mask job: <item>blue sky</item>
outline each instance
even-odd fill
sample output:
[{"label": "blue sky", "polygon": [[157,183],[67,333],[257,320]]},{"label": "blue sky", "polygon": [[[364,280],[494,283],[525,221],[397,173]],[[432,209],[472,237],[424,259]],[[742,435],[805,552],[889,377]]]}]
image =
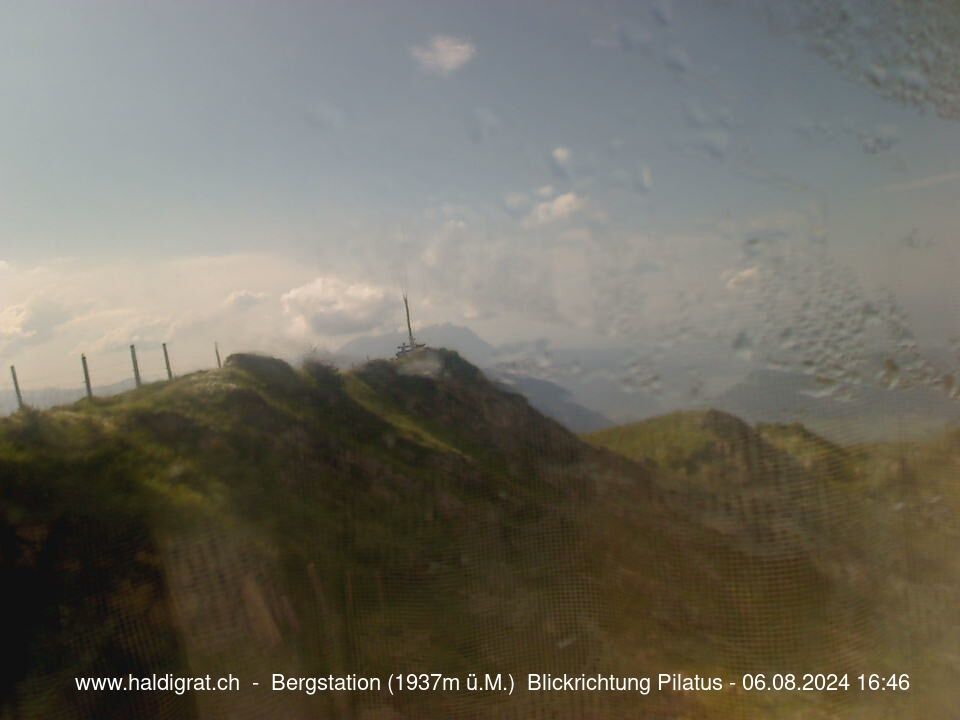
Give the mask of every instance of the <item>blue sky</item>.
[{"label": "blue sky", "polygon": [[[891,290],[919,336],[936,339],[960,331],[936,309],[955,301],[959,124],[937,114],[937,97],[910,104],[859,76],[857,65],[810,49],[811,32],[794,32],[791,4],[640,2],[228,2],[7,2],[0,13],[0,356],[35,371],[36,382],[70,382],[75,374],[65,359],[84,351],[101,358],[106,373],[122,372],[126,344],[171,342],[186,364],[203,364],[214,336],[229,347],[292,353],[309,346],[335,348],[357,333],[395,329],[397,285],[406,282],[417,302],[418,321],[469,324],[492,341],[545,337],[556,343],[621,343],[646,348],[658,342],[707,341],[729,351],[745,327],[760,345],[769,298],[750,278],[774,277],[785,262],[810,269],[790,302],[803,306],[805,289],[822,282],[855,284],[857,304]],[[914,69],[894,67],[883,77],[912,79]],[[747,253],[755,239],[777,250]]]}]

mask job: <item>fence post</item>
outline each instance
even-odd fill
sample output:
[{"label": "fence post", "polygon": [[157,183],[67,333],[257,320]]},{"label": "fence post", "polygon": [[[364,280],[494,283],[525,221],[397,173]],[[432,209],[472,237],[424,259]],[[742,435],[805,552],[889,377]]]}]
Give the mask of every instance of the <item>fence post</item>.
[{"label": "fence post", "polygon": [[82,353],[81,357],[87,398],[92,400],[93,396],[88,365],[86,355]]},{"label": "fence post", "polygon": [[142,383],[139,369],[135,345],[131,344],[130,348],[134,377],[136,387],[140,388]]},{"label": "fence post", "polygon": [[221,358],[220,354],[218,344],[219,343],[215,342],[215,351],[218,369],[223,367],[222,366]]},{"label": "fence post", "polygon": [[173,380],[173,376],[166,342],[162,344],[166,370],[168,379],[169,380]]},{"label": "fence post", "polygon": [[19,409],[21,410],[24,409],[24,404],[20,388],[16,371],[15,366],[11,365],[10,369],[11,371],[12,378]]}]

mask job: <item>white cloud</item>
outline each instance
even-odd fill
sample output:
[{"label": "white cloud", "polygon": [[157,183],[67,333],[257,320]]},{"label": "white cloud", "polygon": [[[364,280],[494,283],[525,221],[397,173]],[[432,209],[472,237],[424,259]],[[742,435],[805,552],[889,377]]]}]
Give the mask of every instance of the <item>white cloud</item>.
[{"label": "white cloud", "polygon": [[397,317],[397,298],[383,288],[363,283],[351,283],[336,277],[326,276],[317,278],[308,284],[293,289],[283,295],[281,299],[285,313],[302,333],[307,334],[311,332],[322,335],[346,335],[380,329],[393,325]]},{"label": "white cloud", "polygon": [[252,307],[259,304],[267,298],[269,294],[261,292],[254,292],[247,290],[239,290],[231,293],[224,302],[225,306],[240,310]]},{"label": "white cloud", "polygon": [[[153,317],[149,314],[131,313],[122,312],[115,315],[126,315],[125,319],[113,318],[110,327],[94,341],[85,343],[84,349],[88,354],[96,355],[126,351],[130,344],[158,345],[169,337],[170,323],[164,319]],[[114,315],[114,313],[102,313],[93,318],[102,322],[107,319],[105,315]]]},{"label": "white cloud", "polygon": [[26,322],[27,310],[25,305],[14,305],[3,307],[0,311],[0,338],[21,338],[27,336],[28,334],[24,327]]},{"label": "white cloud", "polygon": [[573,192],[569,192],[540,203],[534,207],[524,221],[524,226],[533,227],[549,224],[569,218],[585,207],[585,199]]},{"label": "white cloud", "polygon": [[514,217],[520,219],[530,206],[531,199],[526,194],[517,192],[513,192],[506,195],[504,199],[504,206],[507,212]]},{"label": "white cloud", "polygon": [[758,275],[759,268],[756,266],[752,266],[732,274],[726,282],[725,287],[729,290],[737,290],[751,285]]},{"label": "white cloud", "polygon": [[424,71],[442,76],[448,76],[469,62],[476,54],[476,47],[467,40],[445,35],[437,35],[432,38],[427,46],[416,46],[411,49],[412,55],[419,63]]},{"label": "white cloud", "polygon": [[551,169],[556,177],[564,179],[568,178],[570,174],[570,166],[572,154],[570,149],[562,146],[553,149],[550,154],[549,159]]},{"label": "white cloud", "polygon": [[49,339],[55,329],[68,322],[72,316],[65,306],[56,301],[40,298],[33,298],[23,303],[13,304],[0,308],[0,341],[20,343],[41,343]]},{"label": "white cloud", "polygon": [[446,220],[441,227],[442,231],[449,232],[457,232],[466,230],[469,226],[465,220],[458,218],[451,218],[453,219]]},{"label": "white cloud", "polygon": [[[277,299],[285,292],[308,281],[315,273],[307,272],[300,262],[269,254],[221,256],[192,256],[148,263],[126,261],[50,263],[40,266],[11,265],[4,274],[0,289],[0,352],[5,362],[16,363],[24,382],[34,386],[73,386],[77,381],[78,354],[85,352],[96,367],[96,383],[108,383],[129,377],[128,345],[135,342],[143,355],[141,370],[146,378],[158,379],[164,375],[162,360],[158,360],[160,342],[170,342],[175,372],[211,366],[213,341],[219,340],[226,353],[236,351],[263,351],[295,358],[305,343],[289,330],[289,320]],[[263,293],[267,300],[244,307]]]},{"label": "white cloud", "polygon": [[545,185],[537,188],[537,195],[543,198],[548,198],[554,195],[555,191],[554,187],[550,185]]}]

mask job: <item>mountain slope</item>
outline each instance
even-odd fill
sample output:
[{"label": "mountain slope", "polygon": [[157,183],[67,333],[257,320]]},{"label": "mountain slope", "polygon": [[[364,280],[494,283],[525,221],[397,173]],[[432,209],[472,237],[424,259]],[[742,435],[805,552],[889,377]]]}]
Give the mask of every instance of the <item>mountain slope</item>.
[{"label": "mountain slope", "polygon": [[[346,376],[312,364],[300,372],[270,357],[233,356],[224,369],[44,413],[24,412],[0,422],[0,464],[3,487],[2,574],[18,612],[5,614],[3,631],[28,651],[15,658],[2,700],[29,716],[112,717],[237,713],[255,708],[291,717],[346,716],[386,703],[385,698],[334,698],[311,702],[303,696],[75,693],[73,676],[197,672],[269,679],[270,672],[364,672],[378,675],[435,668],[462,674],[481,666],[519,672],[527,661],[547,669],[581,665],[597,642],[578,614],[563,611],[584,598],[580,512],[595,491],[586,466],[605,457],[532,409],[522,397],[497,390],[478,370],[451,353],[430,351],[404,362],[373,362]],[[404,700],[412,713],[443,714],[467,699],[438,695]]]},{"label": "mountain slope", "polygon": [[[2,615],[8,673],[0,690],[0,717],[120,718],[125,717],[478,717],[583,716],[725,717],[766,707],[763,717],[828,717],[844,699],[810,695],[785,701],[733,694],[568,694],[384,693],[273,693],[265,689],[273,672],[296,676],[441,672],[464,679],[470,672],[643,674],[669,672],[734,674],[833,659],[832,668],[856,670],[865,657],[880,658],[878,636],[856,630],[874,617],[875,580],[855,543],[847,547],[811,498],[822,488],[803,464],[732,417],[709,413],[672,422],[695,439],[672,462],[629,459],[584,441],[533,409],[522,396],[504,391],[454,352],[426,350],[396,361],[375,361],[344,374],[314,362],[299,370],[272,358],[233,355],[223,368],[44,413],[24,412],[0,421],[0,574],[12,611]],[[161,673],[240,676],[240,693],[77,693],[73,677]],[[654,445],[687,441],[660,432]],[[845,477],[828,492],[847,493]],[[751,497],[765,512],[751,512]]]},{"label": "mountain slope", "polygon": [[609,427],[615,423],[599,413],[590,410],[574,401],[570,392],[565,388],[555,383],[532,377],[501,372],[496,378],[509,391],[518,392],[528,399],[532,406],[545,415],[552,418],[571,430],[578,433],[594,431]]},{"label": "mountain slope", "polygon": [[[911,697],[860,698],[824,716],[869,717],[892,713],[900,717],[948,717],[957,699],[950,680],[960,668],[954,649],[960,640],[960,568],[953,550],[960,535],[956,519],[960,504],[953,470],[960,462],[960,442],[953,431],[932,442],[875,443],[846,448],[823,438],[798,423],[749,425],[727,413],[711,410],[676,413],[588,435],[589,442],[654,466],[655,483],[664,489],[669,505],[693,527],[718,529],[729,546],[745,551],[740,561],[703,568],[704,578],[720,575],[737,602],[727,609],[742,621],[740,644],[728,649],[725,664],[742,667],[775,667],[783,667],[783,647],[795,647],[794,664],[821,667],[826,656],[836,665],[901,667],[924,681],[926,690]],[[778,717],[786,710],[780,705],[765,716]],[[708,595],[696,603],[699,610],[709,606]],[[688,542],[686,563],[697,554]],[[723,647],[737,632],[717,639]],[[765,606],[764,599],[777,598],[774,607]],[[818,639],[802,650],[812,636]]]}]

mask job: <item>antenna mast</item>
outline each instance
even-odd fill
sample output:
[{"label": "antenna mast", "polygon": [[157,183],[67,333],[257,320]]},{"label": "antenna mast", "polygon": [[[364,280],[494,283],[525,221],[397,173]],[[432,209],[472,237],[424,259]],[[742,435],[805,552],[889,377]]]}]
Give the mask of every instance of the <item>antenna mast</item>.
[{"label": "antenna mast", "polygon": [[405,308],[407,327],[408,329],[409,345],[412,348],[416,347],[415,339],[414,339],[410,317],[410,313],[407,292],[403,292],[403,299]]},{"label": "antenna mast", "polygon": [[402,294],[404,304],[406,319],[408,334],[408,342],[399,345],[396,354],[398,358],[425,346],[421,343],[417,343],[413,334],[408,298],[405,289]]}]

